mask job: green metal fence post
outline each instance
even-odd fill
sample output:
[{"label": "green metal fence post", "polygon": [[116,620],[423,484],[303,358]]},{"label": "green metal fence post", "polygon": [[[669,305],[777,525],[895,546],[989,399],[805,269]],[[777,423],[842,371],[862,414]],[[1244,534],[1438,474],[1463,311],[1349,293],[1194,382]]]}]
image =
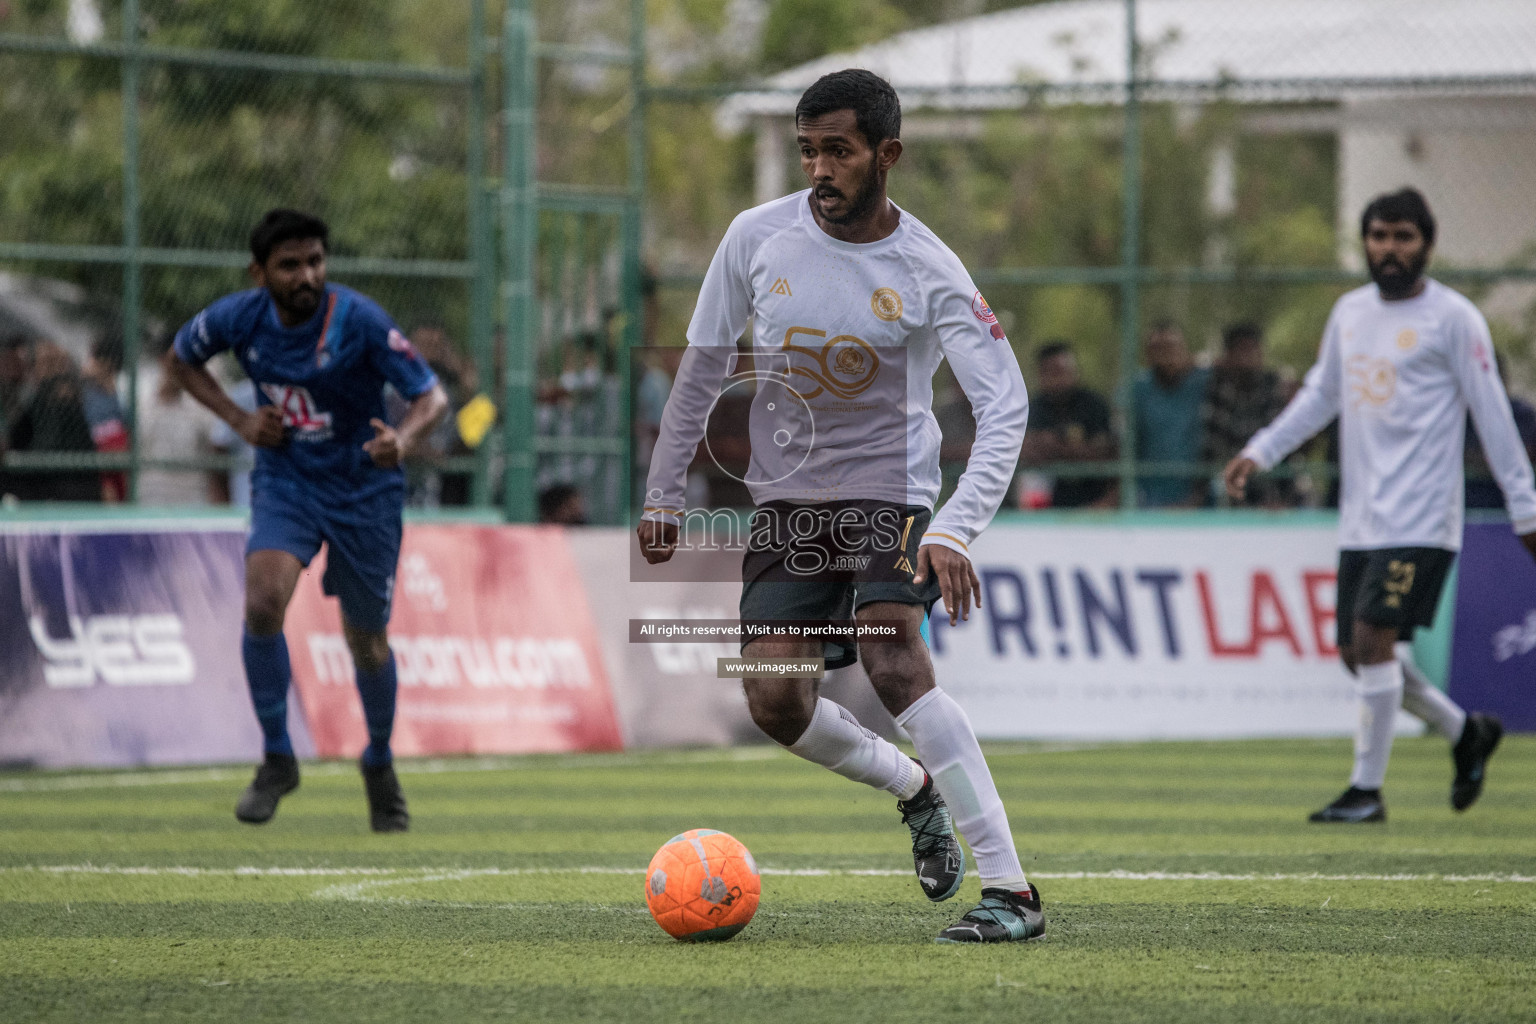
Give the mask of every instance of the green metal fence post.
[{"label": "green metal fence post", "polygon": [[633,360],[635,352],[643,345],[645,312],[641,292],[641,265],[642,223],[646,182],[646,45],[646,0],[631,0],[630,75],[631,100],[628,145],[628,196],[621,225],[623,261],[622,274],[622,301],[626,316],[619,362],[621,381],[619,425],[623,433],[621,451],[621,522],[627,523],[636,498],[631,477],[634,469],[635,451],[632,418]]},{"label": "green metal fence post", "polygon": [[505,473],[502,499],[505,518],[516,523],[534,520],[535,448],[533,390],[536,353],[536,327],[534,282],[537,218],[534,189],[536,142],[536,84],[535,25],[530,0],[509,0],[505,13],[503,39],[503,121],[505,162],[501,195],[503,268],[502,299],[505,305],[505,358],[504,433]]},{"label": "green metal fence post", "polygon": [[122,8],[122,31],[126,52],[121,64],[123,148],[123,221],[122,232],[124,251],[122,308],[121,312],[123,361],[128,373],[128,427],[131,439],[128,478],[128,500],[137,502],[141,451],[138,423],[139,367],[141,332],[142,278],[139,178],[139,107],[141,80],[141,66],[139,58],[139,0],[124,0]]},{"label": "green metal fence post", "polygon": [[1119,471],[1121,508],[1130,509],[1136,507],[1136,430],[1133,400],[1140,314],[1140,207],[1141,203],[1140,136],[1140,83],[1139,50],[1136,32],[1136,0],[1125,0],[1126,40],[1126,84],[1124,102],[1122,241],[1120,290],[1121,294],[1120,369],[1118,389],[1119,403],[1123,418]]},{"label": "green metal fence post", "polygon": [[[469,58],[471,80],[468,87],[468,130],[466,164],[468,255],[474,269],[470,285],[469,346],[483,390],[494,392],[494,361],[492,351],[492,312],[495,266],[494,242],[485,196],[486,150],[485,145],[486,85],[486,16],[484,0],[471,0]],[[484,507],[490,504],[490,455],[492,446],[487,436],[477,447],[471,499],[473,506]]]}]

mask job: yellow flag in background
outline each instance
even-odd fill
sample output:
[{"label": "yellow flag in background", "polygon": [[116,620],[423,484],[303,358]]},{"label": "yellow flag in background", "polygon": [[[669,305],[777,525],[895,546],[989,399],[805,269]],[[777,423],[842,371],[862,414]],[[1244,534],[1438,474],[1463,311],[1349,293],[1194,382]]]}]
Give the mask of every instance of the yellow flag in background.
[{"label": "yellow flag in background", "polygon": [[456,416],[457,429],[464,444],[471,449],[478,448],[496,421],[497,413],[496,407],[484,393],[475,396],[460,409]]}]

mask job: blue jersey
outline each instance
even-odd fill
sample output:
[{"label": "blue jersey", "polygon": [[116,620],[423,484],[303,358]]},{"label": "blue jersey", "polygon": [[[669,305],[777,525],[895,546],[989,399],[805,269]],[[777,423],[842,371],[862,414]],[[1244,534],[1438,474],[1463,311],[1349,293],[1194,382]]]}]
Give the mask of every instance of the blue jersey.
[{"label": "blue jersey", "polygon": [[384,385],[388,383],[407,400],[417,398],[434,387],[436,376],[379,305],[355,290],[328,284],[316,314],[307,323],[285,328],[266,289],[256,289],[228,295],[206,308],[178,331],[173,344],[178,358],[191,365],[200,365],[219,352],[230,349],[257,388],[258,405],[276,405],[282,412],[286,439],[280,448],[259,448],[253,473],[253,487],[298,485],[322,501],[353,505],[394,491],[403,500],[403,471],[377,467],[362,446],[375,435],[369,419],[385,419]]}]

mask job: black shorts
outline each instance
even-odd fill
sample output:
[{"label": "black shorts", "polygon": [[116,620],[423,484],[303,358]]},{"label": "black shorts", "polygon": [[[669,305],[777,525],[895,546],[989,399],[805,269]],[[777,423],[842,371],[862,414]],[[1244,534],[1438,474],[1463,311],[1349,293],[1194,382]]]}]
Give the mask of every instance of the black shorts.
[{"label": "black shorts", "polygon": [[[932,572],[922,586],[912,584],[919,545],[933,515],[928,508],[873,501],[844,501],[804,505],[773,501],[758,507],[752,518],[748,549],[744,557],[740,615],[743,623],[794,620],[834,623],[849,622],[858,607],[881,601],[924,606],[925,614],[942,595],[937,578]],[[857,662],[857,644],[828,640],[822,647],[827,670],[846,667]],[[751,639],[743,636],[743,649]]]},{"label": "black shorts", "polygon": [[1337,580],[1337,643],[1342,648],[1352,643],[1353,624],[1357,619],[1373,626],[1396,628],[1400,640],[1411,640],[1414,629],[1431,625],[1455,555],[1454,551],[1428,547],[1404,547],[1373,550],[1341,550]]}]

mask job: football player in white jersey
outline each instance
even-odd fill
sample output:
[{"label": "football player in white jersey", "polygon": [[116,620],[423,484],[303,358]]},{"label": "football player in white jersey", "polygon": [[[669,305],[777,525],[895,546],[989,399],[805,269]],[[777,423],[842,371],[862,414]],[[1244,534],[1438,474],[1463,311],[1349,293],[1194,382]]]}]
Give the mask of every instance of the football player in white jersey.
[{"label": "football player in white jersey", "polygon": [[1463,531],[1463,436],[1469,411],[1506,501],[1515,531],[1536,556],[1536,499],[1530,463],[1515,427],[1508,398],[1498,375],[1487,324],[1471,300],[1423,274],[1435,239],[1435,221],[1423,197],[1411,188],[1373,199],[1362,214],[1361,231],[1372,284],[1345,294],[1333,307],[1318,357],[1297,397],[1224,469],[1228,493],[1239,499],[1252,473],[1269,469],[1338,416],[1341,442],[1340,554],[1337,595],[1338,646],[1345,665],[1355,677],[1361,710],[1350,786],[1336,801],[1310,816],[1316,822],[1385,821],[1382,791],[1398,706],[1428,723],[1451,743],[1455,772],[1451,793],[1452,808],[1462,812],[1480,796],[1487,761],[1503,735],[1497,717],[1464,711],[1428,681],[1410,658],[1413,629],[1430,625]]},{"label": "football player in white jersey", "polygon": [[[795,124],[808,189],[739,214],[725,235],[706,276],[688,333],[689,345],[665,410],[648,477],[646,509],[638,530],[641,550],[651,564],[669,560],[678,543],[686,475],[718,395],[735,386],[736,341],[752,322],[751,466],[744,478],[756,507],[743,564],[742,623],[895,622],[904,639],[884,643],[743,635],[746,657],[824,657],[829,669],[861,661],[883,704],[912,738],[920,762],[860,725],[851,713],[818,694],[814,679],[750,675],[743,681],[752,718],[769,736],[802,758],[894,795],[912,835],[914,863],[924,895],[935,902],[956,895],[965,872],[956,826],[972,848],[983,888],[980,903],[937,937],[949,943],[1032,939],[1045,931],[1039,895],[1023,873],[1000,797],[966,714],[938,685],[920,630],[941,595],[952,623],[967,616],[981,589],[967,550],[1001,503],[1017,461],[1029,410],[1023,378],[1003,329],[957,258],[930,230],[887,198],[886,177],[901,155],[899,102],[891,85],[868,71],[850,70],[823,76],[798,101]],[[940,431],[932,411],[932,377],[945,357],[974,407],[977,429],[970,459],[953,495],[938,512]]]}]

